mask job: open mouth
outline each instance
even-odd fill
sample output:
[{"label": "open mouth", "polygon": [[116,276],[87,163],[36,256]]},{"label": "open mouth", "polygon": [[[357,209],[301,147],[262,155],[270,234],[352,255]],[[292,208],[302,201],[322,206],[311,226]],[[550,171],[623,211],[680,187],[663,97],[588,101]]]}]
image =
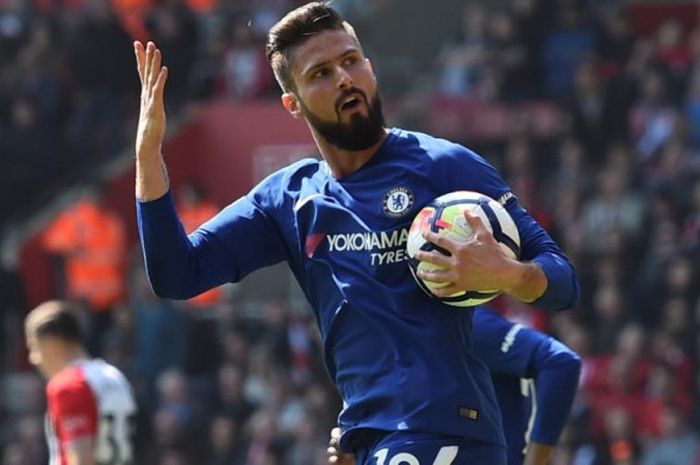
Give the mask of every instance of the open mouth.
[{"label": "open mouth", "polygon": [[362,102],[362,100],[360,96],[353,96],[348,99],[341,104],[340,109],[342,111],[351,110],[356,108],[359,107]]}]

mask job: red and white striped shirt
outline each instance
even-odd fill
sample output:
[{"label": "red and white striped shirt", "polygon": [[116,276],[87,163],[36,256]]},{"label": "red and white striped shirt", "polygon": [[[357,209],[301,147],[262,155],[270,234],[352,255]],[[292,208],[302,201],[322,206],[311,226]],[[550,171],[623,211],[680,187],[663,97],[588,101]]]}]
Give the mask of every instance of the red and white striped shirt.
[{"label": "red and white striped shirt", "polygon": [[96,464],[127,465],[133,463],[133,446],[132,435],[136,412],[136,405],[130,385],[122,373],[116,368],[99,359],[76,361],[52,377],[46,388],[48,409],[46,420],[46,431],[50,455],[50,465],[67,465],[65,450],[67,445],[72,441],[81,438],[94,437],[95,453]]}]

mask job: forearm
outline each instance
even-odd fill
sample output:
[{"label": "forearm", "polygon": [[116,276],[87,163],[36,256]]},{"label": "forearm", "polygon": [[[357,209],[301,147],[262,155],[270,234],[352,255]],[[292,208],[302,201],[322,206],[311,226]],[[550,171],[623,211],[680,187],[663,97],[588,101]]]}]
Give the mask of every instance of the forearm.
[{"label": "forearm", "polygon": [[541,297],[546,292],[548,285],[548,281],[546,275],[536,262],[522,262],[512,261],[508,269],[505,273],[507,283],[503,288],[504,292],[524,302],[529,303],[533,302]]},{"label": "forearm", "polygon": [[568,420],[577,390],[581,366],[580,358],[568,348],[556,340],[550,339],[549,347],[543,346],[537,350],[541,353],[546,351],[547,356],[535,356],[536,359],[540,359],[539,366],[535,368],[537,374],[535,378],[536,396],[536,414],[530,437],[530,441],[555,446]]},{"label": "forearm", "polygon": [[137,200],[143,202],[155,200],[164,196],[169,191],[169,181],[165,164],[159,149],[156,153],[152,150],[142,149],[137,151],[136,156],[136,177],[135,182],[136,196]]},{"label": "forearm", "polygon": [[554,450],[554,446],[535,442],[529,442],[527,445],[527,449],[523,465],[546,465]]},{"label": "forearm", "polygon": [[224,279],[215,280],[220,276],[212,276],[224,266],[219,262],[226,259],[226,254],[212,242],[202,241],[195,243],[187,236],[177,216],[170,193],[165,195],[151,202],[137,202],[138,225],[145,265],[149,279],[155,293],[160,297],[178,299],[190,298],[226,280]]},{"label": "forearm", "polygon": [[[518,226],[521,236],[521,261],[540,267],[538,272],[525,273],[525,287],[533,291],[523,299],[542,309],[553,311],[562,310],[574,306],[578,299],[580,292],[578,280],[574,269],[563,252],[547,233],[525,210],[514,203],[509,207],[509,212]],[[544,289],[538,288],[542,283],[542,277],[545,284]],[[541,291],[539,295],[534,296],[534,289]],[[542,275],[537,276],[541,271]]]}]

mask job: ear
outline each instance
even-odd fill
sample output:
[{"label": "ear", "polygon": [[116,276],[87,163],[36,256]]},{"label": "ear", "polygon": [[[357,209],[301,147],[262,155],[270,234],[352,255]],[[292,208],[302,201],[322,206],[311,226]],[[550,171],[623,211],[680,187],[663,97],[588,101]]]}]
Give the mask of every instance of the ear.
[{"label": "ear", "polygon": [[370,70],[370,71],[376,83],[377,79],[373,69],[373,66],[371,61],[369,58],[365,58],[365,61]]},{"label": "ear", "polygon": [[295,119],[299,119],[303,118],[302,110],[297,97],[292,93],[287,92],[282,95],[281,99],[282,103],[285,108]]}]

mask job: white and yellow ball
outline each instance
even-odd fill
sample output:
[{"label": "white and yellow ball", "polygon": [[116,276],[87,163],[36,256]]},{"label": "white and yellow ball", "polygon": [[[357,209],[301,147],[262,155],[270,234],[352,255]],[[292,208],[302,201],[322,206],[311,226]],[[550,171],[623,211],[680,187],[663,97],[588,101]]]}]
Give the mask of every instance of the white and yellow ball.
[{"label": "white and yellow ball", "polygon": [[419,250],[428,251],[437,250],[448,255],[448,253],[426,240],[423,236],[424,231],[428,230],[457,241],[468,241],[473,233],[464,216],[464,211],[468,210],[480,216],[484,224],[492,233],[506,255],[517,260],[520,254],[520,237],[516,226],[511,216],[500,203],[483,194],[470,191],[457,191],[440,196],[423,208],[415,217],[408,236],[407,251],[411,271],[418,284],[425,292],[449,305],[461,307],[469,307],[483,304],[497,297],[501,292],[497,290],[466,291],[457,293],[447,297],[436,297],[431,290],[446,286],[448,283],[437,283],[421,279],[417,275],[418,270],[434,270],[442,267],[426,262],[418,261],[414,254]]}]

